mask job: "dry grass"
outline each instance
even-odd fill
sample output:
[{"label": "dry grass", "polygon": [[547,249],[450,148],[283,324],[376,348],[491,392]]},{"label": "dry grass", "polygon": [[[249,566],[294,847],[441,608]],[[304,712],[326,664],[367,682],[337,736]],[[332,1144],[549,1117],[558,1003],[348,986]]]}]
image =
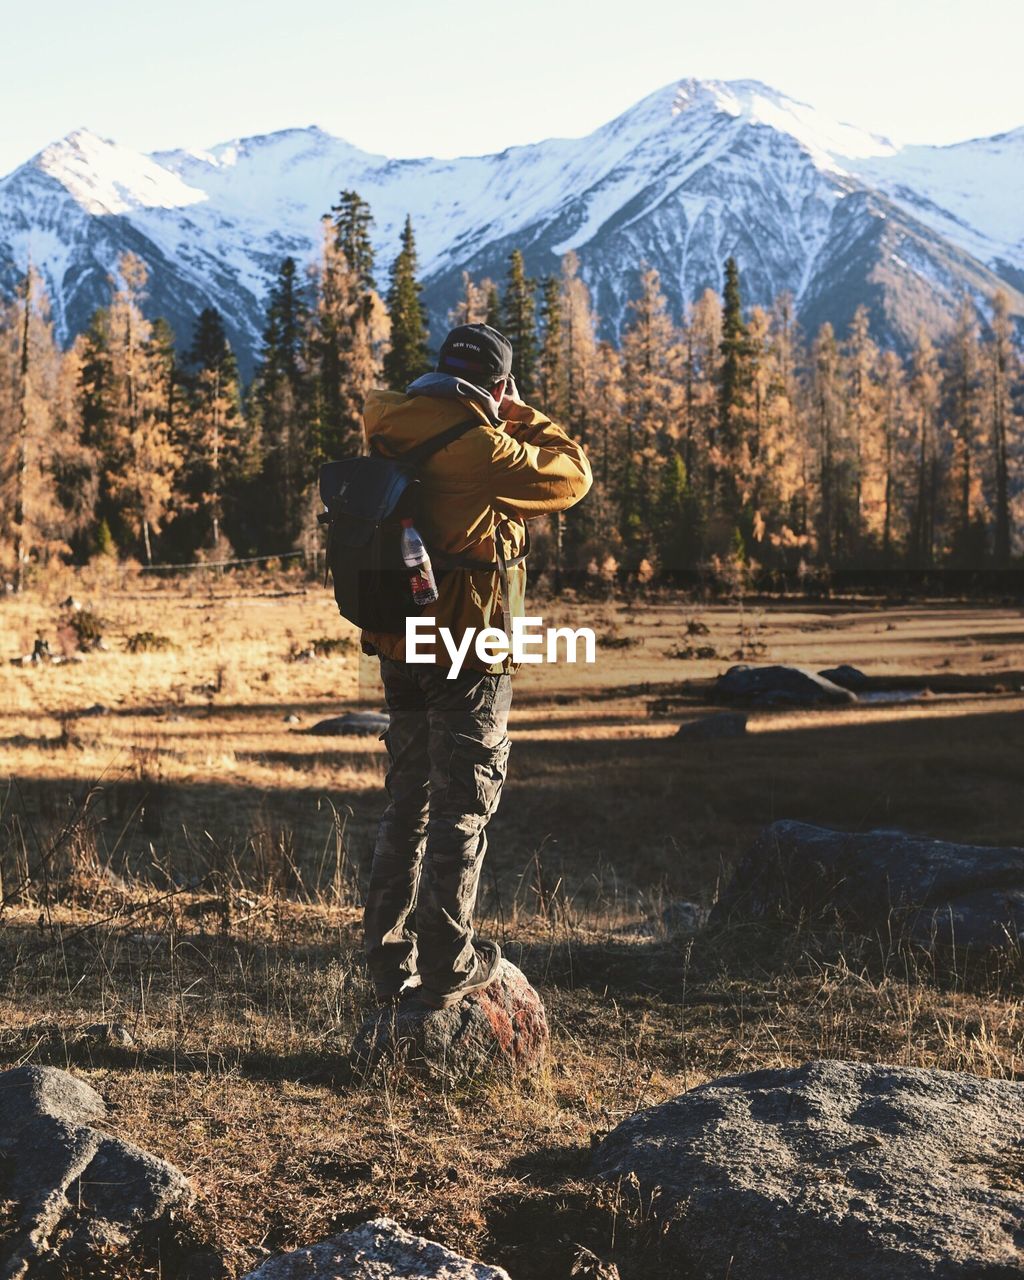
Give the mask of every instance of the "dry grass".
[{"label": "dry grass", "polygon": [[[201,1193],[190,1233],[235,1276],[273,1250],[309,1241],[379,1213],[510,1270],[516,1280],[568,1276],[578,1245],[615,1259],[626,1279],[654,1273],[636,1252],[654,1228],[586,1178],[590,1141],[632,1110],[718,1075],[823,1056],[883,1060],[1021,1077],[1021,957],[1007,954],[984,966],[962,955],[936,964],[892,942],[763,928],[673,937],[659,924],[662,905],[680,897],[711,901],[721,872],[764,822],[785,816],[858,829],[881,824],[977,842],[1019,843],[1024,755],[1020,609],[963,606],[700,608],[684,601],[546,605],[549,621],[587,623],[615,639],[594,668],[527,668],[517,680],[511,779],[493,829],[482,903],[485,930],[501,939],[542,991],[553,1024],[553,1053],[544,1077],[518,1091],[484,1085],[439,1095],[404,1075],[366,1086],[348,1078],[346,1043],[371,1000],[358,958],[358,895],[379,802],[383,748],[373,739],[319,739],[301,730],[343,708],[379,706],[371,674],[352,650],[295,661],[314,641],[347,636],[328,595],[294,577],[162,586],[108,569],[107,577],[63,582],[0,607],[0,655],[26,654],[42,632],[56,652],[62,598],[72,594],[105,621],[107,650],[61,666],[0,667],[0,773],[9,780],[0,843],[5,908],[0,918],[0,1062],[53,1062],[82,1072],[114,1104],[117,1129],[184,1168]],[[936,695],[911,705],[754,715],[748,738],[681,747],[669,741],[678,717],[708,709],[699,681],[718,673],[741,651],[768,660],[857,664],[878,675],[930,684]],[[181,1241],[159,1260],[133,1262],[111,1276],[188,1275]],[[117,1048],[80,1033],[92,1022],[123,1023],[136,1045]],[[170,649],[129,654],[126,641],[145,630],[168,637]],[[669,656],[686,645],[714,647],[714,660]]]}]

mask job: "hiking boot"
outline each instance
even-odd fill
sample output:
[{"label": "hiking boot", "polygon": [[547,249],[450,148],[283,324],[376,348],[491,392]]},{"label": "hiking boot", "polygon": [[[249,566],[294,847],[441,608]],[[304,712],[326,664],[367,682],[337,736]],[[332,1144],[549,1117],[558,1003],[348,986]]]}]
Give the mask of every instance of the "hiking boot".
[{"label": "hiking boot", "polygon": [[442,1010],[454,1006],[467,996],[485,988],[493,982],[497,976],[501,960],[501,950],[496,942],[475,941],[474,945],[475,959],[474,968],[464,981],[452,991],[440,993],[421,986],[414,996],[416,1003],[433,1010]]}]

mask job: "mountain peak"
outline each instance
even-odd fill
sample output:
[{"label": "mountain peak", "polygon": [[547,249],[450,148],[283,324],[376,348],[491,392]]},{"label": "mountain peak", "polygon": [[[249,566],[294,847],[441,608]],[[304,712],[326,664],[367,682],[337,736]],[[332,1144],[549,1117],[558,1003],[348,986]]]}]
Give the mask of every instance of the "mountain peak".
[{"label": "mountain peak", "polygon": [[844,161],[894,155],[900,149],[892,141],[836,119],[757,80],[701,80],[690,78],[677,82],[672,107],[673,116],[703,109],[730,116],[753,126],[764,126],[789,135],[805,148],[820,167],[831,171],[844,172]]},{"label": "mountain peak", "polygon": [[35,166],[62,185],[87,212],[98,215],[124,214],[136,209],[159,208],[178,208],[206,200],[205,193],[187,185],[153,159],[83,127],[73,131],[38,154],[34,161]]}]

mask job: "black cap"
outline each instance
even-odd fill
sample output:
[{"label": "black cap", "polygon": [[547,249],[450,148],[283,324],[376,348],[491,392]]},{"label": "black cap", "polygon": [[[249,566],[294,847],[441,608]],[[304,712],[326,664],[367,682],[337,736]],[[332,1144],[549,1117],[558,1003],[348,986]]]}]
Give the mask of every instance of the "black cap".
[{"label": "black cap", "polygon": [[507,338],[495,329],[485,324],[469,324],[456,327],[448,333],[440,348],[437,371],[460,377],[473,384],[488,388],[506,378],[512,370],[512,347]]}]

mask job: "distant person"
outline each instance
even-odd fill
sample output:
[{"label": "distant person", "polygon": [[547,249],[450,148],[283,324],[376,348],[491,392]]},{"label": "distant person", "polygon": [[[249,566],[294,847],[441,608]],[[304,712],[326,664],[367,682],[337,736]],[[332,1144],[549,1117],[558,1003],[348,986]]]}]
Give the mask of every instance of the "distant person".
[{"label": "distant person", "polygon": [[[363,631],[363,650],[378,655],[390,721],[385,738],[390,760],[386,783],[389,801],[379,823],[364,919],[365,949],[377,996],[383,1002],[407,996],[432,1009],[447,1008],[495,979],[501,956],[497,944],[475,938],[473,918],[486,842],[485,829],[498,804],[509,755],[507,724],[512,693],[511,659],[482,668],[472,649],[460,674],[449,680],[450,662],[442,644],[434,666],[405,662],[405,635]],[[414,380],[405,393],[371,390],[363,410],[366,435],[376,449],[392,458],[472,417],[480,422],[431,457],[419,473],[422,485],[417,526],[429,548],[481,567],[452,569],[439,579],[437,602],[426,611],[458,638],[469,628],[497,627],[509,634],[509,619],[524,613],[526,520],[572,507],[588,492],[593,478],[583,449],[541,412],[522,401],[511,376],[513,349],[496,329],[476,323],[454,328],[442,342],[436,371]]]}]

